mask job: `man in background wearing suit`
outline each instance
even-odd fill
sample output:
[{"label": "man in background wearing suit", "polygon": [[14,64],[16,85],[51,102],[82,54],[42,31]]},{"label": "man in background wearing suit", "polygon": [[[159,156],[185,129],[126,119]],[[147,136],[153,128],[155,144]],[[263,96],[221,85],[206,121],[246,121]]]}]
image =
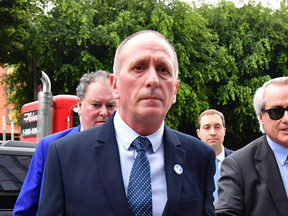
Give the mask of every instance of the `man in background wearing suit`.
[{"label": "man in background wearing suit", "polygon": [[214,109],[209,109],[204,111],[203,111],[198,118],[197,122],[198,126],[197,133],[198,137],[204,142],[214,148],[216,157],[215,163],[216,167],[216,171],[214,177],[215,186],[215,190],[213,194],[214,196],[214,203],[217,201],[218,197],[218,193],[217,189],[218,189],[217,183],[220,177],[220,171],[221,165],[224,159],[234,151],[225,148],[223,144],[226,130],[225,125],[225,120],[224,116],[221,112]]},{"label": "man in background wearing suit", "polygon": [[111,88],[109,80],[110,75],[111,74],[105,71],[99,70],[98,71],[84,74],[80,80],[80,82],[76,90],[78,96],[77,103],[78,112],[81,124],[76,127],[50,135],[40,140],[34,154],[25,180],[17,200],[14,207],[13,214],[15,216],[35,216],[39,205],[44,178],[44,169],[50,143],[60,138],[79,132],[80,130],[84,130],[104,124],[109,117],[116,109],[117,104],[116,100],[112,94]]},{"label": "man in background wearing suit", "polygon": [[220,216],[225,215],[240,215],[247,216],[256,215],[287,216],[288,212],[288,160],[287,162],[288,149],[288,77],[279,77],[271,80],[267,82],[257,90],[254,96],[254,106],[259,122],[261,131],[265,134],[241,149],[233,153],[223,161],[221,169],[221,177],[218,182],[219,190],[219,198],[216,204],[216,214]]},{"label": "man in background wearing suit", "polygon": [[213,196],[214,186],[213,177],[215,170],[214,160],[215,152],[211,147],[194,137],[173,130],[164,124],[164,119],[171,106],[175,103],[178,86],[178,63],[176,53],[173,47],[161,33],[149,30],[145,30],[136,33],[125,39],[117,49],[114,60],[114,74],[109,77],[114,96],[118,101],[118,110],[108,120],[104,125],[81,132],[58,140],[51,144],[47,158],[45,178],[42,198],[37,216],[77,215],[120,216],[143,215],[147,216],[174,215],[183,216],[187,215],[200,216],[215,215],[213,204]]}]

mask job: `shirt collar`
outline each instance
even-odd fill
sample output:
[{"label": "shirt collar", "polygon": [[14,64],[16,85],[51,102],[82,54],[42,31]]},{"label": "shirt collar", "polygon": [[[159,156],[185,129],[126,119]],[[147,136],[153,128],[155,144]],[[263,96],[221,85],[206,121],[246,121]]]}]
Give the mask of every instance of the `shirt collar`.
[{"label": "shirt collar", "polygon": [[222,151],[221,152],[216,158],[222,163],[225,157],[225,151],[223,145],[222,146]]},{"label": "shirt collar", "polygon": [[[114,119],[115,133],[117,138],[119,138],[126,149],[128,150],[132,142],[140,135],[137,133],[124,122],[120,115],[118,111],[117,110]],[[146,136],[149,140],[150,141],[152,146],[153,152],[156,152],[162,144],[164,131],[164,120],[160,127],[157,131],[147,136]]]},{"label": "shirt collar", "polygon": [[273,141],[267,136],[269,135],[266,135],[268,143],[274,154],[276,158],[280,163],[283,167],[284,166],[287,160],[288,154],[288,148]]}]

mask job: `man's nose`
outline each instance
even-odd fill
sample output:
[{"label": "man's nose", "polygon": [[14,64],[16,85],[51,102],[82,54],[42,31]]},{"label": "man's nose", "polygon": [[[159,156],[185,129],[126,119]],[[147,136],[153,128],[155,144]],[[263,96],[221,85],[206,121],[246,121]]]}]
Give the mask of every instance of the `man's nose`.
[{"label": "man's nose", "polygon": [[216,133],[213,127],[210,132],[210,135],[214,136],[215,134],[216,136]]},{"label": "man's nose", "polygon": [[99,115],[102,116],[108,116],[108,111],[106,106],[104,105],[102,105],[101,108]]},{"label": "man's nose", "polygon": [[150,87],[155,88],[159,86],[159,79],[157,71],[154,67],[152,67],[148,69],[146,73],[147,77],[146,75],[146,85],[147,87],[152,86]]},{"label": "man's nose", "polygon": [[288,122],[288,111],[286,109],[282,118],[283,121]]}]

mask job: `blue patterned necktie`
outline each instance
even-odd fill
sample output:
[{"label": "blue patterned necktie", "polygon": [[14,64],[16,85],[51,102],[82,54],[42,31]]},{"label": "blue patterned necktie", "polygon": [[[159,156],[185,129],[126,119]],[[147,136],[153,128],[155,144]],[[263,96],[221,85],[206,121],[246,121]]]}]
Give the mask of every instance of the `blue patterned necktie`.
[{"label": "blue patterned necktie", "polygon": [[216,157],[215,161],[216,171],[215,170],[214,180],[215,186],[215,190],[213,194],[214,198],[214,204],[218,199],[218,185],[217,183],[220,177],[220,171],[218,165],[218,160]]},{"label": "blue patterned necktie", "polygon": [[151,144],[147,138],[138,136],[131,144],[137,151],[137,156],[135,160],[131,171],[129,180],[127,197],[130,208],[133,216],[152,216],[152,199],[151,178],[149,161],[146,155],[146,151]]}]

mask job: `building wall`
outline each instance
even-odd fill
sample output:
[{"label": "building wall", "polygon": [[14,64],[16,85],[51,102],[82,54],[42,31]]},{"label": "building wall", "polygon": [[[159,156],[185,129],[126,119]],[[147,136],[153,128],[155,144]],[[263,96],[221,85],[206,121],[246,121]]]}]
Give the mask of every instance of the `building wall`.
[{"label": "building wall", "polygon": [[[10,103],[6,108],[7,101],[5,87],[0,84],[0,140],[3,140],[3,123],[2,119],[4,115],[5,116],[6,134],[6,140],[8,140],[10,139],[11,131],[11,122],[8,116],[9,112],[13,107]],[[0,67],[0,77],[2,78],[8,71],[12,67],[8,67],[4,68]],[[16,138],[20,133],[20,124],[19,126],[14,124],[14,136],[16,140],[18,138]]]}]

